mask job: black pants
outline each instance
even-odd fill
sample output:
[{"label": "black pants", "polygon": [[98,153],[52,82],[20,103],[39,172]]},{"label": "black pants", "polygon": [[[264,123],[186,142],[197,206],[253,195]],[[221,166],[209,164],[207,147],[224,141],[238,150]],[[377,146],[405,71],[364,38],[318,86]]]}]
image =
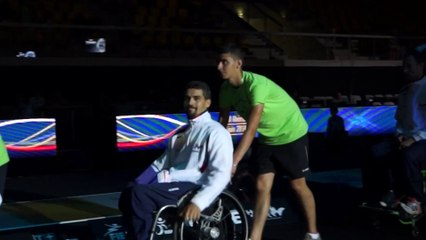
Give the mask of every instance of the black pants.
[{"label": "black pants", "polygon": [[402,149],[400,154],[404,172],[402,176],[406,177],[407,188],[406,192],[407,196],[415,197],[419,201],[424,201],[423,184],[423,177],[421,173],[422,168],[426,165],[426,140],[423,140],[416,142],[409,147]]},{"label": "black pants", "polygon": [[8,164],[7,163],[1,166],[0,167],[0,194],[4,195],[3,194],[5,189],[5,185],[7,173],[7,166]]},{"label": "black pants", "polygon": [[[386,178],[387,189],[394,189],[397,195],[401,196],[404,195],[411,197],[415,197],[418,201],[424,201],[423,184],[423,178],[421,172],[426,165],[426,140],[423,140],[413,143],[410,147],[399,149],[399,143],[395,140],[387,140],[389,141],[380,143],[378,150],[379,154],[375,159],[380,166],[376,171],[383,171]],[[381,172],[377,172],[376,176],[380,176]]]},{"label": "black pants", "polygon": [[134,239],[141,240],[148,239],[153,223],[153,212],[160,209],[163,206],[172,204],[176,204],[181,197],[188,192],[199,187],[198,185],[188,182],[176,182],[174,183],[164,183],[142,184],[136,184],[126,189],[125,195],[122,194],[120,201],[120,208],[123,213],[123,220],[128,221],[126,224],[129,232],[133,234]]}]

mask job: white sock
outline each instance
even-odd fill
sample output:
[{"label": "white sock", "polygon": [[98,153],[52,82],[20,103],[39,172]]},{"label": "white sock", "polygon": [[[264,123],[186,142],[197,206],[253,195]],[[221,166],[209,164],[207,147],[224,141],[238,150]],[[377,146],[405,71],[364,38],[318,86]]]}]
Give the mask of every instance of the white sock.
[{"label": "white sock", "polygon": [[311,237],[313,239],[318,239],[319,237],[319,233],[308,233]]}]

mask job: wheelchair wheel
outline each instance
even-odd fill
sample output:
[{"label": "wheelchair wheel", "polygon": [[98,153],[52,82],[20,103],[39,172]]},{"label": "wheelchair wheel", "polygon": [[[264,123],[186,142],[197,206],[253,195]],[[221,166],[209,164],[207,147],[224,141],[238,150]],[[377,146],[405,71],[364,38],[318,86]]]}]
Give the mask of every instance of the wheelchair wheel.
[{"label": "wheelchair wheel", "polygon": [[217,240],[248,240],[248,221],[243,207],[234,194],[228,191],[224,191],[219,196],[209,207],[202,212],[202,215],[199,221],[190,224],[181,219],[175,222],[174,231],[174,239],[179,240],[210,240],[208,239]]}]

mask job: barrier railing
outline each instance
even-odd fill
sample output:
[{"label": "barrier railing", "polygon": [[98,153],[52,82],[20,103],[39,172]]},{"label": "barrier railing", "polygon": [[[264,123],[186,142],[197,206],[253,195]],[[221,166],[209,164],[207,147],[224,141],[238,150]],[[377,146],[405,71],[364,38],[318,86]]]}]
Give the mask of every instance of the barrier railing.
[{"label": "barrier railing", "polygon": [[[38,63],[55,64],[70,64],[79,63],[84,65],[103,64],[160,64],[166,62],[166,64],[185,64],[175,59],[187,58],[198,59],[191,64],[210,64],[215,57],[215,50],[220,46],[229,41],[240,43],[246,51],[249,61],[272,61],[276,64],[297,65],[299,61],[309,61],[313,64],[317,61],[337,61],[342,64],[351,66],[363,61],[375,62],[379,65],[400,65],[400,60],[405,46],[419,44],[426,41],[426,37],[406,37],[386,35],[372,35],[325,33],[314,33],[271,31],[240,31],[211,29],[175,28],[158,28],[90,25],[24,24],[0,23],[0,30],[0,64],[19,64],[23,62],[21,58],[38,58]],[[399,43],[402,38],[406,44],[403,46]],[[84,60],[96,57],[97,61]],[[277,39],[281,40],[282,44],[276,44]],[[152,60],[151,62],[141,60]]]}]

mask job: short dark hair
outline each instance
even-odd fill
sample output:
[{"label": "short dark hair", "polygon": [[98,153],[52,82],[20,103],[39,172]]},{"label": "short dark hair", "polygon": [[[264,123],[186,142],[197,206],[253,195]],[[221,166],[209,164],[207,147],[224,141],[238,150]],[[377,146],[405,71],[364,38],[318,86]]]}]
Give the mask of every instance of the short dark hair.
[{"label": "short dark hair", "polygon": [[229,53],[237,57],[238,58],[243,60],[245,56],[245,54],[242,48],[236,44],[234,43],[227,43],[229,44],[225,44],[222,48],[219,49],[219,54],[222,54]]},{"label": "short dark hair", "polygon": [[205,99],[211,99],[211,91],[209,85],[207,83],[200,81],[190,81],[192,82],[188,82],[186,86],[186,89],[201,89],[203,92],[203,96],[204,94]]},{"label": "short dark hair", "polygon": [[330,113],[337,113],[338,111],[338,106],[333,104],[334,105],[331,105],[329,109],[330,111]]}]

